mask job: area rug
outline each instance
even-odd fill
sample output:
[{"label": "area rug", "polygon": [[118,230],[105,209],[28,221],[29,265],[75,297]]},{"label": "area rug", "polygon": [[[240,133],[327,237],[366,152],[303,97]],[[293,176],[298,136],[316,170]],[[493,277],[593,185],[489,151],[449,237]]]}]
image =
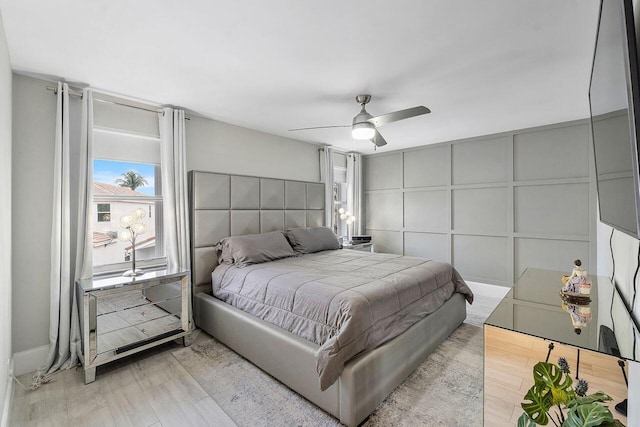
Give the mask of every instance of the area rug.
[{"label": "area rug", "polygon": [[[441,345],[380,405],[363,425],[369,427],[396,426],[482,426],[483,337],[481,328],[464,323]],[[341,426],[340,422],[262,371],[213,338],[206,339],[189,347],[175,351],[173,355],[190,374],[238,426]]]}]

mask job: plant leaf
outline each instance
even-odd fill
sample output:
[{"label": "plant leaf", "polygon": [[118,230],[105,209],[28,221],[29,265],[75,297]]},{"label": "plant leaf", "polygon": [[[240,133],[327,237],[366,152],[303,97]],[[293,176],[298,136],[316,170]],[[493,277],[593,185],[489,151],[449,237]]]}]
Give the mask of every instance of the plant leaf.
[{"label": "plant leaf", "polygon": [[517,427],[536,427],[536,423],[526,414],[528,413],[524,413],[519,417]]},{"label": "plant leaf", "polygon": [[529,390],[524,397],[525,401],[521,403],[521,406],[529,418],[539,425],[547,425],[549,420],[547,413],[552,405],[552,395],[547,390],[545,384],[541,383],[542,384],[534,384]]},{"label": "plant leaf", "polygon": [[573,407],[568,413],[564,424],[563,422],[563,427],[594,427],[602,425],[604,423],[613,423],[614,421],[613,417],[609,409],[597,403],[591,403]]},{"label": "plant leaf", "polygon": [[552,405],[559,404],[565,404],[575,398],[575,393],[572,387],[572,380],[570,376],[565,374],[557,365],[551,363],[539,362],[533,367],[533,373],[534,381],[536,386],[544,386],[552,395]]},{"label": "plant leaf", "polygon": [[599,392],[583,397],[579,397],[569,401],[566,405],[567,408],[571,408],[579,405],[588,404],[596,402],[605,402],[610,401],[613,399],[603,392],[599,391]]}]

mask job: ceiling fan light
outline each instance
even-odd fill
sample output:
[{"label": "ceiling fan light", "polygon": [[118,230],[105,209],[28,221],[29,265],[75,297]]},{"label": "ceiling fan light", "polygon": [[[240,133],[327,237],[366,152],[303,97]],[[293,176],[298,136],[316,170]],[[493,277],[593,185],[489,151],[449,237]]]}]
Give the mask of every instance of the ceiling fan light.
[{"label": "ceiling fan light", "polygon": [[352,126],[352,137],[357,140],[368,140],[372,139],[375,135],[375,126],[367,121],[362,123],[357,123]]}]

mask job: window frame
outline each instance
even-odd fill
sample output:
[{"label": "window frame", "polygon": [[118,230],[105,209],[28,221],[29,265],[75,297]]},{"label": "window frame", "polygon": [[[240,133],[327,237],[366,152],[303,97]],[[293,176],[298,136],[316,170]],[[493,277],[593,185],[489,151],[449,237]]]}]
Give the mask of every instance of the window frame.
[{"label": "window frame", "polygon": [[[155,222],[156,234],[156,244],[158,247],[162,246],[163,256],[155,256],[145,259],[136,259],[136,266],[142,268],[153,268],[167,266],[167,258],[164,252],[164,224],[162,211],[164,200],[162,184],[162,168],[160,164],[153,162],[145,161],[141,161],[134,158],[124,159],[119,156],[112,158],[102,155],[94,155],[90,161],[99,160],[113,162],[136,163],[154,166],[154,173],[153,182],[157,195],[148,195],[142,194],[138,196],[114,195],[97,195],[93,194],[92,201],[92,205],[97,210],[97,205],[105,203],[132,202],[130,201],[153,203],[155,204],[155,214],[151,220]],[[121,262],[97,265],[92,265],[93,276],[101,276],[124,272],[131,269],[131,261],[123,261]],[[140,139],[140,135],[134,132],[129,132],[102,128],[94,125],[93,132],[104,132],[113,135],[121,135],[125,137],[129,136]],[[160,138],[144,136],[143,139],[160,141]],[[94,184],[94,175],[89,178],[89,186]],[[158,230],[163,231],[158,234]],[[97,212],[95,213],[97,221]]]},{"label": "window frame", "polygon": [[[95,198],[94,197],[94,202],[96,202],[97,206],[96,205],[97,222],[111,222],[111,203],[101,203],[95,200]],[[101,211],[100,209],[100,205],[107,205],[108,209],[105,211]],[[102,214],[103,216],[104,214],[108,214],[108,220],[100,219]]]},{"label": "window frame", "polygon": [[[97,203],[125,203],[133,201],[147,204],[154,207],[152,217],[148,219],[153,222],[155,231],[155,253],[147,253],[148,259],[136,259],[136,265],[142,268],[161,267],[167,265],[167,255],[164,245],[166,232],[163,209],[166,195],[162,187],[163,174],[166,170],[162,166],[162,151],[158,113],[162,112],[159,106],[124,98],[110,93],[95,91],[93,99],[93,124],[92,128],[93,138],[92,161],[99,160],[150,165],[154,166],[153,183],[156,195],[141,194],[133,196],[92,194],[91,211],[97,210]],[[92,266],[94,276],[119,273],[131,269],[131,261],[121,262]],[[119,230],[119,207],[111,204],[111,222]],[[88,185],[92,186],[96,175],[92,174],[87,179]],[[87,218],[94,218],[94,213],[87,212]],[[141,244],[145,236],[141,236]]]}]

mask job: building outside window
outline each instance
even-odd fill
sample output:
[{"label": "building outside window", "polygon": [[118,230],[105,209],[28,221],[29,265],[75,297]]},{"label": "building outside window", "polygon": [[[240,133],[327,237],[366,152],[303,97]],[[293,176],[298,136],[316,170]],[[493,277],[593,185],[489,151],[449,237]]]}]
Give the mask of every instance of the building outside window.
[{"label": "building outside window", "polygon": [[[160,202],[139,191],[115,184],[93,181],[94,204],[98,213],[97,221],[93,225],[94,267],[103,266],[131,261],[131,243],[118,240],[118,232],[121,228],[119,221],[121,217],[132,212],[138,208],[142,208],[149,214],[140,221],[145,225],[146,229],[145,233],[139,236],[136,242],[136,260],[150,259],[163,255],[156,250],[156,224],[154,219],[156,207]],[[105,167],[114,170],[124,167],[136,166],[140,168],[145,166],[118,162],[94,161],[94,164],[100,164],[98,171],[102,171]],[[108,214],[113,220],[107,220],[101,215],[108,206]],[[110,203],[98,203],[106,199],[110,200]],[[146,165],[151,166],[153,171],[153,165]]]}]

